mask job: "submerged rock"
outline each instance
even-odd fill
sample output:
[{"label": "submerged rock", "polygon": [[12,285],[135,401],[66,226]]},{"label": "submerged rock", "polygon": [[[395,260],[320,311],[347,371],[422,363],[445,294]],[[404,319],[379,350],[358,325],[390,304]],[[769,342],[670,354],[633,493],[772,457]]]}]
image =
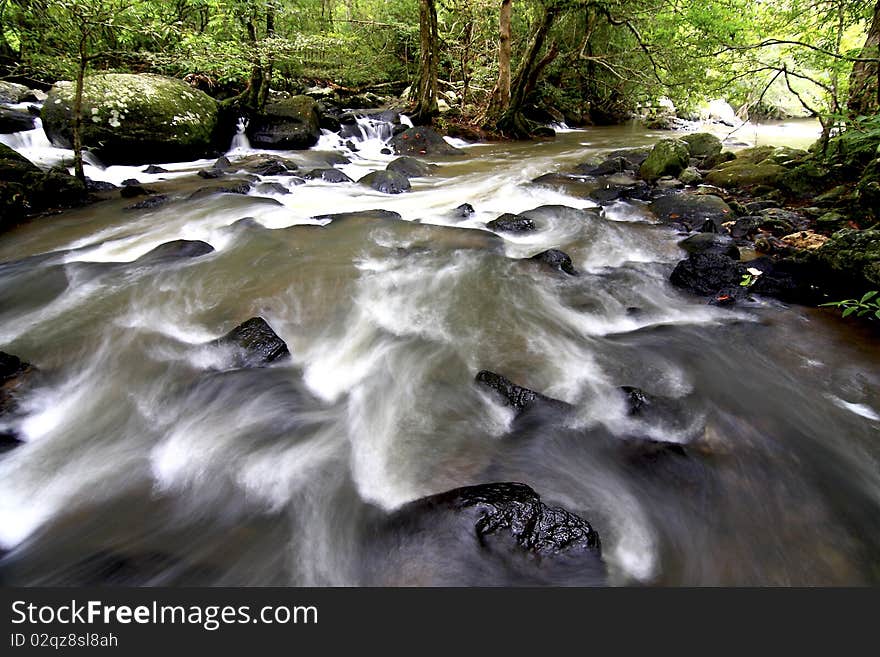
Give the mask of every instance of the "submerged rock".
[{"label": "submerged rock", "polygon": [[463,151],[449,144],[435,131],[429,127],[418,126],[406,130],[394,136],[389,144],[397,155],[460,155]]},{"label": "submerged rock", "polygon": [[558,249],[549,249],[531,257],[532,260],[536,260],[542,262],[559,271],[574,276],[579,275],[573,264],[569,255]]},{"label": "submerged rock", "polygon": [[184,258],[191,258],[205,255],[214,251],[214,247],[204,241],[194,240],[182,240],[182,239],[161,244],[136,260],[137,264],[152,264]]},{"label": "submerged rock", "polygon": [[141,201],[125,207],[126,210],[132,210],[153,209],[165,204],[169,199],[168,195],[158,194],[160,195],[151,196]]},{"label": "submerged rock", "polygon": [[[217,102],[211,97],[180,80],[152,74],[127,74],[107,73],[86,76],[83,91],[82,118],[82,133],[84,145],[94,150],[103,161],[110,164],[135,164],[145,161],[186,161],[202,157],[213,151],[219,119]],[[43,125],[50,139],[58,145],[69,148],[73,142],[71,131],[74,95],[74,84],[60,81],[51,90],[42,110]]]},{"label": "submerged rock", "polygon": [[231,346],[235,348],[234,363],[236,367],[261,367],[290,355],[287,345],[273,330],[267,322],[261,317],[256,317],[248,320],[233,329],[228,333],[213,343],[219,346]]},{"label": "submerged rock", "polygon": [[476,382],[494,391],[505,404],[512,407],[519,413],[527,410],[535,406],[546,406],[558,410],[570,410],[571,406],[565,402],[551,398],[513,383],[502,375],[490,371],[484,370],[478,373],[475,378]]},{"label": "submerged rock", "polygon": [[253,147],[260,148],[287,150],[301,150],[310,148],[318,143],[321,133],[318,105],[313,98],[299,94],[290,98],[268,103],[262,113],[252,118],[248,125],[246,133]]},{"label": "submerged rock", "polygon": [[388,194],[398,194],[411,190],[411,185],[407,176],[399,172],[387,171],[375,171],[361,178],[358,182],[368,186],[377,191]]},{"label": "submerged rock", "polygon": [[475,209],[473,207],[470,203],[463,203],[452,210],[454,216],[461,218],[465,218],[475,213]]}]

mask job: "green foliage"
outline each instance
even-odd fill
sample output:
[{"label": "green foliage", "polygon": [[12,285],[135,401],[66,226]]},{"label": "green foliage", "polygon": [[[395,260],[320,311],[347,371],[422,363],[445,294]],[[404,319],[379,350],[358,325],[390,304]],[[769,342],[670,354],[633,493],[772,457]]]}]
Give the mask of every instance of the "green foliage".
[{"label": "green foliage", "polygon": [[865,317],[875,320],[880,319],[880,297],[877,290],[866,292],[860,299],[848,299],[822,304],[823,307],[835,307],[842,310],[842,317],[845,318],[854,314],[858,317]]}]

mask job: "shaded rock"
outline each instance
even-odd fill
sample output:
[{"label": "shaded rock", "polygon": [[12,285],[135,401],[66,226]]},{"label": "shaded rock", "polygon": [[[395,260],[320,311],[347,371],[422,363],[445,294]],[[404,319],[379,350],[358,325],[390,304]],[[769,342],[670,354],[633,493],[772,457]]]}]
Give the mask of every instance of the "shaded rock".
[{"label": "shaded rock", "polygon": [[719,155],[722,150],[722,142],[716,137],[709,133],[702,132],[685,135],[681,137],[681,141],[686,142],[691,157],[702,159]]},{"label": "shaded rock", "polygon": [[18,132],[33,130],[35,127],[35,117],[31,114],[24,111],[13,109],[0,107],[0,134],[8,134]]},{"label": "shaded rock", "polygon": [[816,253],[820,263],[826,266],[835,275],[845,280],[850,280],[857,284],[870,286],[875,290],[880,283],[880,229],[862,230],[843,229],[834,234]]},{"label": "shaded rock", "polygon": [[[151,74],[104,73],[86,76],[83,91],[82,118],[83,144],[93,150],[106,164],[134,164],[146,161],[184,161],[196,159],[213,151],[215,135],[219,121],[218,105],[214,99],[180,80]],[[43,107],[42,117],[47,136],[58,145],[69,148],[73,142],[71,129],[75,86],[69,82],[60,82],[52,88]]]},{"label": "shaded rock", "polygon": [[155,192],[135,183],[134,185],[125,185],[120,190],[120,196],[127,199],[142,196],[146,196]]},{"label": "shaded rock", "polygon": [[748,263],[749,268],[758,269],[763,273],[756,277],[753,284],[749,287],[749,291],[755,294],[773,297],[788,303],[795,303],[811,305],[821,302],[824,297],[821,292],[822,275],[812,262],[790,258],[775,259],[765,256],[753,260]]},{"label": "shaded rock", "polygon": [[510,213],[506,213],[487,223],[487,227],[491,230],[509,232],[527,232],[536,230],[536,226],[533,220],[523,216]]},{"label": "shaded rock", "polygon": [[708,156],[702,163],[703,168],[708,170],[716,168],[725,163],[735,160],[737,155],[730,151],[722,151],[716,155]]},{"label": "shaded rock", "polygon": [[741,289],[739,285],[746,271],[746,266],[726,256],[713,253],[695,253],[676,265],[670,277],[670,282],[675,286],[698,295],[711,296],[723,293],[733,297],[732,293]]},{"label": "shaded rock", "polygon": [[0,103],[5,104],[16,104],[30,101],[33,92],[26,86],[16,83],[0,80]]},{"label": "shaded rock", "polygon": [[676,176],[689,165],[690,155],[687,144],[680,140],[674,139],[660,139],[655,145],[646,159],[641,165],[639,171],[641,177],[648,181],[653,181],[665,175]]},{"label": "shaded rock", "polygon": [[355,219],[394,220],[395,221],[403,219],[400,214],[396,212],[380,209],[362,211],[321,215],[317,215],[311,218],[318,220],[328,220],[337,222],[346,220]]},{"label": "shaded rock", "polygon": [[198,171],[197,174],[200,177],[206,179],[216,179],[221,177],[225,175],[223,170],[213,168],[209,169],[203,169]]},{"label": "shaded rock", "polygon": [[252,146],[259,148],[287,150],[298,150],[307,149],[317,144],[321,133],[318,105],[313,98],[302,95],[267,103],[263,112],[250,120],[246,132]]},{"label": "shaded rock", "polygon": [[490,371],[482,370],[475,377],[476,382],[491,389],[497,393],[500,400],[520,413],[536,406],[546,406],[556,410],[567,411],[571,409],[570,405],[560,400],[554,399],[515,384],[501,375]]},{"label": "shaded rock", "polygon": [[86,177],[86,187],[88,192],[101,192],[112,191],[117,189],[116,185],[107,181],[96,181]]},{"label": "shaded rock", "polygon": [[164,169],[163,167],[151,164],[146,167],[142,170],[142,173],[151,174],[157,174],[168,173],[168,170]]},{"label": "shaded rock", "polygon": [[560,250],[554,249],[549,249],[531,257],[532,260],[536,260],[542,262],[555,269],[564,273],[574,276],[579,274],[573,265],[571,259],[567,254]]},{"label": "shaded rock", "polygon": [[436,165],[425,163],[413,157],[404,156],[396,159],[387,165],[386,170],[399,173],[409,177],[425,177],[430,175],[437,169]]},{"label": "shaded rock", "polygon": [[241,182],[236,184],[207,186],[199,189],[195,191],[187,197],[187,200],[195,200],[223,194],[228,194],[247,195],[251,188],[251,184],[247,182]]},{"label": "shaded rock", "polygon": [[152,209],[160,206],[166,203],[169,199],[168,195],[163,195],[159,195],[151,196],[143,200],[125,207],[126,210],[133,210]]},{"label": "shaded rock", "polygon": [[460,155],[463,151],[450,145],[435,131],[429,127],[418,126],[406,130],[394,136],[389,143],[394,152],[399,155]]},{"label": "shaded rock", "polygon": [[368,186],[377,191],[388,194],[398,194],[411,190],[411,185],[407,176],[401,173],[391,170],[384,171],[375,171],[361,178],[358,182]]},{"label": "shaded rock", "polygon": [[236,367],[260,367],[289,356],[289,351],[285,342],[277,335],[263,318],[255,317],[246,321],[213,343],[218,346],[233,346],[236,350],[234,361]]},{"label": "shaded rock", "polygon": [[593,166],[589,163],[584,163],[579,165],[574,169],[577,173],[590,176],[603,176],[626,171],[632,171],[636,170],[636,166],[627,158],[620,156],[610,157],[597,165]]},{"label": "shaded rock", "polygon": [[648,157],[652,148],[644,147],[634,147],[636,148],[618,149],[606,154],[606,158],[611,159],[621,157],[627,160],[631,164],[627,168],[631,170],[637,170]]},{"label": "shaded rock", "polygon": [[319,179],[329,183],[335,183],[354,182],[353,180],[340,170],[331,168],[325,168],[321,169],[315,169],[305,174],[305,178],[312,179]]},{"label": "shaded rock", "polygon": [[20,397],[32,383],[37,373],[37,368],[13,355],[0,351],[0,452],[10,450],[22,442],[13,431],[3,428],[3,420],[8,419],[18,411]]},{"label": "shaded rock", "polygon": [[720,198],[713,195],[703,194],[677,193],[659,197],[650,204],[649,208],[662,222],[683,225],[688,231],[700,229],[707,220],[713,221],[717,229],[732,217],[732,209]]},{"label": "shaded rock", "polygon": [[700,183],[703,178],[702,174],[694,167],[687,167],[679,176],[679,180],[686,185],[695,185]]},{"label": "shaded rock", "polygon": [[195,240],[177,240],[163,243],[134,261],[139,264],[152,264],[171,261],[178,259],[198,257],[213,252],[214,248],[209,244],[203,241]]},{"label": "shaded rock", "polygon": [[690,254],[703,253],[712,253],[726,256],[735,260],[740,260],[740,253],[732,238],[708,232],[703,232],[691,236],[679,242],[679,246]]}]

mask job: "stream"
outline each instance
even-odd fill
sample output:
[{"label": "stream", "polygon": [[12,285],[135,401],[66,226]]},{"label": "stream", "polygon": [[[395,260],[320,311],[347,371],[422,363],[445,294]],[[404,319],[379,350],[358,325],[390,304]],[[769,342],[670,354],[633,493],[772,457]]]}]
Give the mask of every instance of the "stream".
[{"label": "stream", "polygon": [[[370,523],[417,498],[471,484],[506,481],[527,483],[546,501],[586,518],[600,535],[609,585],[878,585],[880,579],[880,351],[872,334],[825,311],[763,300],[726,309],[672,288],[668,275],[683,255],[678,236],[635,203],[613,202],[594,220],[577,211],[596,204],[529,181],[612,149],[653,144],[663,134],[629,126],[562,131],[553,142],[464,145],[464,156],[437,158],[435,175],[412,179],[413,191],[391,196],[362,185],[262,176],[288,190],[188,196],[207,182],[193,175],[214,161],[162,164],[167,173],[145,174],[140,167],[86,167],[89,177],[118,184],[132,177],[169,195],[168,203],[136,211],[117,192],[101,202],[23,225],[0,238],[0,349],[33,363],[44,373],[13,427],[26,442],[0,456],[0,579],[9,586],[93,584],[283,586],[584,584],[576,574],[521,577],[501,569],[487,571],[467,555],[434,550],[425,536],[382,550],[369,547]],[[382,153],[387,128],[362,119],[364,136],[354,153],[329,132],[311,152],[276,152],[308,170],[334,149],[351,160],[336,166],[355,181],[396,158]],[[263,368],[241,369],[213,340],[259,315],[289,346],[291,357]],[[485,369],[574,407],[564,419],[525,424],[473,378]],[[804,147],[815,138],[815,124],[794,123],[738,132],[732,139]],[[213,253],[157,264],[134,261],[164,243],[182,239],[207,241]],[[62,157],[40,130],[4,136],[4,142],[44,165]],[[634,386],[669,402],[671,411],[650,422],[629,413],[621,386]],[[519,213],[544,206],[538,232],[493,234],[485,224],[506,212]],[[566,276],[528,258],[553,247],[569,253],[579,276]],[[233,164],[255,153],[240,136],[227,156]],[[465,202],[476,211],[463,218],[454,209]]]}]

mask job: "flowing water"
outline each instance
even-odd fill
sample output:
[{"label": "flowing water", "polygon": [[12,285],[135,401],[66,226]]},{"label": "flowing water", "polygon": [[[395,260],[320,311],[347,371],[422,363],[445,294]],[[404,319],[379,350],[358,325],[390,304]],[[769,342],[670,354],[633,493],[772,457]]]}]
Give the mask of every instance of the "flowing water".
[{"label": "flowing water", "polygon": [[[464,485],[494,481],[526,482],[544,498],[587,518],[601,535],[610,584],[723,585],[877,584],[880,579],[880,356],[874,336],[823,311],[763,302],[726,310],[677,291],[666,281],[681,254],[677,235],[635,206],[612,203],[599,219],[558,208],[543,213],[536,234],[497,236],[484,228],[497,215],[545,206],[591,207],[592,203],[528,182],[541,174],[567,168],[602,150],[652,143],[658,134],[620,127],[564,132],[553,142],[472,146],[462,157],[443,158],[434,176],[414,179],[412,192],[390,197],[355,183],[293,185],[289,177],[267,177],[292,193],[222,194],[186,200],[203,181],[192,175],[211,161],[163,165],[169,173],[144,175],[139,167],[87,168],[93,179],[160,184],[173,200],[153,210],[124,210],[131,201],[114,198],[19,227],[0,241],[0,348],[36,364],[43,374],[15,424],[26,443],[0,456],[0,572],[5,583],[29,585],[100,583],[227,585],[324,585],[523,582],[494,573],[491,582],[468,559],[417,549],[378,551],[368,547],[369,524],[412,499]],[[518,383],[575,405],[564,421],[520,426],[509,409],[473,382],[482,368],[499,372]],[[234,369],[229,352],[209,343],[253,315],[264,317],[290,348],[292,359],[258,369]],[[327,149],[346,149],[352,163],[338,166],[355,180],[394,159],[381,153],[385,129],[365,121],[355,154],[329,132],[313,152],[283,154],[313,166]],[[650,423],[629,415],[620,386],[635,386],[676,403],[676,417]],[[158,266],[133,262],[156,246],[177,239],[204,240],[215,252]],[[551,247],[567,251],[581,275],[570,278],[525,258]],[[37,131],[28,147],[17,134],[5,140],[46,162],[65,155],[41,142]],[[633,450],[631,436],[686,445],[686,452]],[[400,219],[373,213],[328,219],[326,215],[374,209],[398,212]],[[240,134],[230,160],[254,153]],[[801,147],[810,140],[788,130],[785,143]],[[465,219],[452,211],[464,202],[477,210]]]}]

